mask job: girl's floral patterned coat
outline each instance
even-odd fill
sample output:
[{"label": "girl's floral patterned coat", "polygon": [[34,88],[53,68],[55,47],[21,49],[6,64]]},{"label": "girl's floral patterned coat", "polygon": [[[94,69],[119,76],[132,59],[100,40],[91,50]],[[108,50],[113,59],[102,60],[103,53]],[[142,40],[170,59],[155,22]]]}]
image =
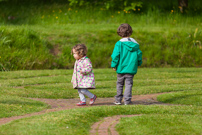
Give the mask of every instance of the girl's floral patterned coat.
[{"label": "girl's floral patterned coat", "polygon": [[[94,73],[91,71],[93,71],[92,66],[90,59],[86,56],[82,57],[81,59],[77,60],[76,61],[74,66],[74,70],[71,82],[73,83],[73,87],[74,89],[79,88],[86,88],[93,89],[95,88],[95,84]],[[79,72],[82,71],[82,74]]]}]

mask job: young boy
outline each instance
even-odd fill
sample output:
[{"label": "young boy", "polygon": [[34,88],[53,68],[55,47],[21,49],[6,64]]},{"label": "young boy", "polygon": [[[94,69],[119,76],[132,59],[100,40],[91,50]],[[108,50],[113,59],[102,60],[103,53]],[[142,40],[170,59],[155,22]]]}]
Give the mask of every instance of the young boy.
[{"label": "young boy", "polygon": [[111,66],[117,73],[117,95],[115,96],[115,100],[114,104],[119,105],[121,105],[121,103],[123,96],[123,91],[124,81],[125,83],[124,101],[125,105],[127,105],[131,103],[132,94],[133,78],[136,73],[137,73],[137,69],[142,63],[142,53],[140,49],[139,48],[139,44],[132,38],[130,38],[131,35],[133,31],[132,30],[131,26],[129,24],[123,23],[125,24],[121,24],[118,28],[117,33],[122,39],[118,41],[115,45],[112,55],[111,54],[112,59]]}]

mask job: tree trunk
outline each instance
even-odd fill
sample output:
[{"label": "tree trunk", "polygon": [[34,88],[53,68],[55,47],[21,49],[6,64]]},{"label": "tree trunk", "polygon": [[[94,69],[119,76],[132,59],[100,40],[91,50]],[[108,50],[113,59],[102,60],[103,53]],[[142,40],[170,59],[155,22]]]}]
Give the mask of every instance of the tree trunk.
[{"label": "tree trunk", "polygon": [[184,9],[188,7],[188,0],[178,0],[178,5],[180,9],[181,13],[183,13]]}]

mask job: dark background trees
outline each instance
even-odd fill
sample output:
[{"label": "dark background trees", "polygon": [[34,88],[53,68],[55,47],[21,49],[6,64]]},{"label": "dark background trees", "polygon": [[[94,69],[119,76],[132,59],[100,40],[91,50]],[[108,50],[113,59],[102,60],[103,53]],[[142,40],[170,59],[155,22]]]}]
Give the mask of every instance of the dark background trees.
[{"label": "dark background trees", "polygon": [[184,13],[184,14],[189,12],[189,13],[193,14],[198,13],[196,14],[201,13],[202,9],[202,1],[200,0],[194,0],[190,1],[186,0],[168,0],[164,1],[160,0],[101,0],[103,1],[97,0],[0,0],[0,4],[4,4],[6,3],[20,5],[31,5],[29,4],[35,5],[39,5],[46,4],[44,5],[55,4],[68,4],[73,7],[86,7],[103,8],[107,10],[125,10],[129,11],[129,10],[133,11],[136,8],[140,8],[142,12],[143,11],[146,12],[149,10],[155,10],[157,9],[162,12],[169,11],[169,12],[174,9],[174,10],[178,10],[179,12]]}]

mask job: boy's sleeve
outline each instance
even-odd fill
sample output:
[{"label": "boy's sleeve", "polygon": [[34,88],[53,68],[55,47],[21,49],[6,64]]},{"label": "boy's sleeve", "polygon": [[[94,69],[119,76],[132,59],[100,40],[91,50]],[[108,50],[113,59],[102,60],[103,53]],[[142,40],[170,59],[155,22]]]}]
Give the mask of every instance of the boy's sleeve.
[{"label": "boy's sleeve", "polygon": [[113,52],[111,56],[112,60],[111,65],[112,68],[118,67],[117,66],[119,62],[120,54],[119,47],[119,43],[118,41],[115,45]]},{"label": "boy's sleeve", "polygon": [[82,70],[82,73],[85,74],[89,74],[92,70],[92,65],[90,59],[86,59],[85,58],[84,63]]},{"label": "boy's sleeve", "polygon": [[137,53],[138,59],[138,66],[141,66],[142,62],[142,52],[139,48],[138,51],[138,55]]}]

